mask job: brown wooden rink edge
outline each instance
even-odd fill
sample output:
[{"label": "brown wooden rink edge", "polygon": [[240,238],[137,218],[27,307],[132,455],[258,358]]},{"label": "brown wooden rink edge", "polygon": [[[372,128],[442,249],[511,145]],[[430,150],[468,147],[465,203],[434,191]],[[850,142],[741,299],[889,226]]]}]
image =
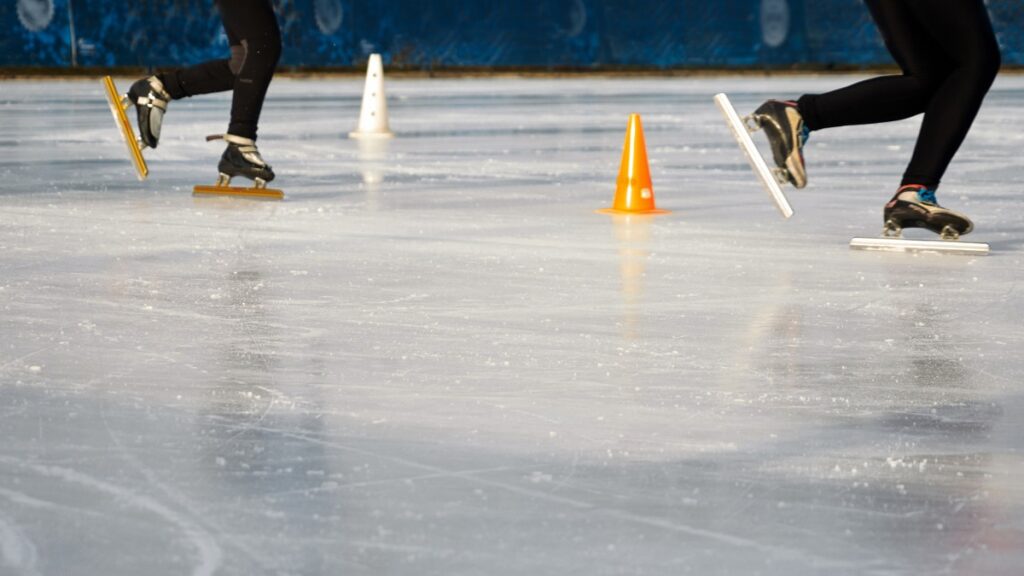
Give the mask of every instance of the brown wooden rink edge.
[{"label": "brown wooden rink edge", "polygon": [[193,190],[193,195],[205,196],[216,195],[241,197],[272,200],[284,200],[284,194],[282,190],[265,188],[252,188],[196,185]]},{"label": "brown wooden rink edge", "polygon": [[140,181],[145,180],[148,175],[148,167],[143,156],[133,129],[122,104],[122,100],[117,91],[116,86],[110,76],[104,76],[103,82],[109,106],[122,138],[127,146],[131,160],[135,168]]},{"label": "brown wooden rink edge", "polygon": [[947,240],[910,240],[899,238],[886,238],[853,238],[850,243],[850,248],[857,250],[900,252],[927,252],[964,255],[987,255],[990,251],[989,245],[985,243],[976,243]]}]

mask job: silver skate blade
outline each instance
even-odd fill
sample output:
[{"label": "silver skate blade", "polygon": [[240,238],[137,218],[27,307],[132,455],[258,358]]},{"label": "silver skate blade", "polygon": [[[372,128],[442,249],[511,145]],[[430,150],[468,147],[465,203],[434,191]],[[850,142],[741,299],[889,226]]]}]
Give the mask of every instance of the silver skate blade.
[{"label": "silver skate blade", "polygon": [[794,213],[775,176],[751,138],[747,127],[737,113],[728,98],[723,92],[714,96],[714,101],[725,118],[734,136],[755,174],[769,193],[777,208],[784,218],[790,218]]},{"label": "silver skate blade", "polygon": [[902,252],[927,252],[966,255],[987,255],[990,250],[989,244],[983,243],[975,243],[959,241],[939,240],[910,240],[902,238],[883,238],[853,238],[850,243],[850,249]]}]

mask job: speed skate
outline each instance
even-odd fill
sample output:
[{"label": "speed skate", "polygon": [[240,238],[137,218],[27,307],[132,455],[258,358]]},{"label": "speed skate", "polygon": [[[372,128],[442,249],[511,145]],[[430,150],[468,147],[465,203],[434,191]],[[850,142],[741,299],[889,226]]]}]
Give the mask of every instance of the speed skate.
[{"label": "speed skate", "polygon": [[[940,205],[933,189],[917,184],[907,184],[901,186],[883,210],[883,225],[882,237],[877,239],[854,238],[850,248],[905,251],[925,251],[964,254],[988,254],[989,248],[988,244],[960,242],[960,238],[974,230],[974,224],[966,215]],[[902,235],[905,228],[921,228],[939,236],[940,240],[906,240]]]},{"label": "speed skate", "polygon": [[780,185],[788,182],[788,176],[783,168],[770,168],[764,157],[753,141],[750,134],[760,129],[759,124],[750,116],[740,118],[726,94],[720,93],[714,97],[714,101],[724,117],[736,140],[755,174],[784,218],[790,218],[794,212]]},{"label": "speed skate", "polygon": [[127,94],[119,95],[113,80],[109,75],[102,80],[107,101],[122,138],[127,146],[130,158],[140,181],[145,180],[148,175],[148,168],[142,152],[146,145],[137,137],[125,111],[132,107],[132,103]]},{"label": "speed skate", "polygon": [[[218,195],[277,200],[281,200],[285,197],[283,191],[265,186],[276,177],[272,169],[263,159],[253,139],[230,134],[220,134],[207,137],[207,141],[224,140],[228,145],[218,165],[219,175],[216,184],[212,186],[196,185],[193,190],[193,195]],[[232,178],[239,176],[254,181],[251,187],[234,187],[230,185]]]}]

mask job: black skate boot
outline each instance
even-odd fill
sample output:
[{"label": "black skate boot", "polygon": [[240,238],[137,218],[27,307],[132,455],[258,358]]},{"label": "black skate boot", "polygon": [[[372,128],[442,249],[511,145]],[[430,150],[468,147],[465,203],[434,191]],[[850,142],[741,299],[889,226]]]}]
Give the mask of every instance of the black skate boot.
[{"label": "black skate boot", "polygon": [[261,157],[254,140],[229,134],[207,137],[208,141],[223,139],[229,144],[224,152],[218,165],[219,174],[218,186],[228,186],[232,178],[240,176],[253,180],[255,188],[264,188],[268,182],[274,180],[275,175],[271,167]]},{"label": "black skate boot", "polygon": [[136,107],[138,126],[142,142],[149,148],[156,148],[160,137],[163,117],[167,110],[167,106],[171,99],[160,80],[155,76],[136,81],[131,87],[126,95],[130,103]]},{"label": "black skate boot", "polygon": [[802,150],[811,132],[806,126],[795,102],[770,100],[760,106],[749,118],[748,122],[751,128],[764,128],[772,149],[774,160],[779,170],[795,188],[803,188],[808,184]]},{"label": "black skate boot", "polygon": [[954,240],[972,231],[973,223],[964,215],[941,207],[937,202],[934,191],[920,185],[906,185],[899,188],[895,195],[884,207],[884,226],[883,235],[889,237],[899,237],[903,228],[925,228],[939,235],[945,240]]}]

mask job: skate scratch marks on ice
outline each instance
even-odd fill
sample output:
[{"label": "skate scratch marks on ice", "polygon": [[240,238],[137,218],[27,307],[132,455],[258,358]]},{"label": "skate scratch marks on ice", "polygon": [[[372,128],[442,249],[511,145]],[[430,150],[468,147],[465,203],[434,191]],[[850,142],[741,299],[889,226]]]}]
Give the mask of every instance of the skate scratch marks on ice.
[{"label": "skate scratch marks on ice", "polygon": [[38,554],[35,546],[12,521],[0,515],[0,567],[14,568],[18,573],[30,576],[36,576],[40,574],[36,569]]},{"label": "skate scratch marks on ice", "polygon": [[0,463],[29,470],[41,476],[58,479],[70,484],[76,484],[112,496],[118,501],[137,508],[149,511],[178,527],[195,547],[199,555],[199,564],[192,572],[193,576],[212,576],[222,564],[223,552],[211,535],[206,531],[184,516],[153,499],[69,468],[32,464],[11,457],[0,456]]},{"label": "skate scratch marks on ice", "polygon": [[19,492],[0,487],[0,496],[8,500],[13,503],[26,507],[42,509],[73,510],[76,512],[86,512],[75,508],[59,505],[52,502],[38,499]]},{"label": "skate scratch marks on ice", "polygon": [[0,488],[0,497],[20,506],[37,509],[50,510],[62,512],[71,512],[77,515],[100,518],[105,518],[106,515],[95,510],[87,509],[81,507],[48,501],[35,498],[22,493],[4,488]]},{"label": "skate scratch marks on ice", "polygon": [[277,429],[263,428],[262,431],[343,451],[393,462],[433,472],[440,476],[460,479],[472,483],[492,487],[548,502],[565,505],[580,510],[591,510],[597,514],[645,525],[665,529],[738,547],[754,549],[782,558],[799,561],[813,566],[824,567],[851,568],[849,563],[831,562],[802,549],[795,549],[765,544],[745,538],[724,533],[702,529],[674,522],[668,519],[648,517],[620,510],[599,507],[583,500],[559,496],[547,492],[530,489],[499,481],[476,477],[470,472],[452,471],[407,459],[380,454],[372,451],[355,448],[339,443]]},{"label": "skate scratch marks on ice", "polygon": [[333,441],[316,438],[293,432],[271,428],[251,428],[267,433],[277,434],[284,438],[289,438],[323,446],[343,451],[384,460],[427,471],[441,476],[462,479],[471,482],[491,486],[522,494],[530,497],[562,504],[581,509],[593,508],[592,504],[573,499],[556,496],[544,492],[532,490],[496,481],[485,480],[460,471],[452,471],[403,458],[381,454],[373,451],[350,447]]},{"label": "skate scratch marks on ice", "polygon": [[445,478],[450,478],[455,475],[471,475],[513,471],[520,470],[524,471],[534,469],[534,466],[525,466],[517,467],[502,466],[477,469],[462,470],[450,472],[434,472],[409,476],[393,477],[377,480],[344,483],[340,483],[312,488],[303,488],[272,492],[272,496],[279,497],[298,495],[309,495],[321,493],[330,493],[345,490],[370,487],[383,486]]},{"label": "skate scratch marks on ice", "polygon": [[159,489],[179,506],[191,514],[199,523],[220,533],[227,542],[243,552],[251,560],[259,565],[263,571],[270,571],[272,567],[271,561],[267,559],[266,554],[258,552],[221,529],[209,518],[204,518],[203,512],[196,507],[186,495],[161,481],[161,475],[153,471],[127,449],[111,428],[105,413],[101,412],[101,419],[111,441],[117,448],[122,457],[136,468],[145,478],[149,485]]},{"label": "skate scratch marks on ice", "polygon": [[15,363],[22,361],[52,349],[55,345],[49,345],[19,357],[10,360],[0,365],[0,370],[3,370]]},{"label": "skate scratch marks on ice", "polygon": [[667,519],[649,517],[618,510],[601,510],[604,515],[623,520],[717,541],[723,543],[745,548],[752,548],[772,555],[819,568],[855,569],[862,564],[827,560],[805,550],[787,548],[765,544],[752,540],[719,532],[711,531],[673,522]]}]

